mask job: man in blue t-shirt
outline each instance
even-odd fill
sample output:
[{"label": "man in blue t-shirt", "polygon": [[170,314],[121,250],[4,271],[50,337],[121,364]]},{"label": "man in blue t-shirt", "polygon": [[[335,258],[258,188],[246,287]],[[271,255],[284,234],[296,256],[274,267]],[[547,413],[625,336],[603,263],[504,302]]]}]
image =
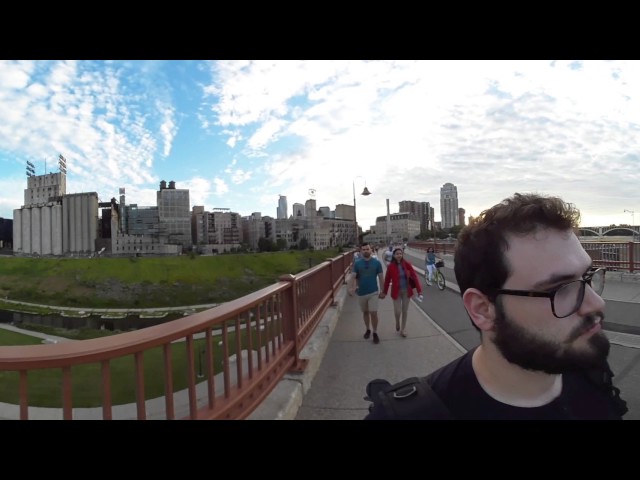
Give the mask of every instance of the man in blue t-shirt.
[{"label": "man in blue t-shirt", "polygon": [[367,243],[363,243],[360,250],[361,256],[354,261],[348,291],[350,296],[357,292],[360,307],[363,314],[363,318],[366,329],[364,336],[365,340],[369,338],[373,329],[373,343],[378,344],[379,338],[377,333],[378,319],[377,309],[378,311],[379,286],[382,286],[384,281],[382,265],[378,259],[372,257],[372,251],[371,246]]}]

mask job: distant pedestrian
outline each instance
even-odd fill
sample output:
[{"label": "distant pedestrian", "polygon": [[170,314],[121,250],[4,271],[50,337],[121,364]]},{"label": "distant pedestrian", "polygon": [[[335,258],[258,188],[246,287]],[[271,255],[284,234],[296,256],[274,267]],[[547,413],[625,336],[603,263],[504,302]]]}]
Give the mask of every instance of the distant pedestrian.
[{"label": "distant pedestrian", "polygon": [[437,258],[433,247],[428,247],[425,258],[425,270],[427,270],[427,275],[426,282],[428,286],[431,286],[435,272],[436,268],[435,263],[436,265]]},{"label": "distant pedestrian", "polygon": [[[611,344],[602,330],[605,303],[600,295],[604,289],[605,270],[593,267],[591,259],[575,234],[581,215],[574,206],[557,197],[517,193],[479,215],[478,220],[461,231],[455,252],[454,269],[463,304],[474,326],[480,333],[480,345],[427,376],[425,380],[440,401],[430,401],[434,396],[415,395],[417,407],[402,418],[434,418],[438,405],[443,404],[451,418],[466,420],[565,420],[621,419],[628,408],[612,381],[613,374],[607,361]],[[397,418],[379,402],[366,418],[371,419]],[[404,395],[402,410],[406,410],[409,395]],[[428,392],[424,385],[414,392]],[[410,390],[403,384],[405,394]]]},{"label": "distant pedestrian", "polygon": [[354,261],[352,272],[349,282],[348,293],[352,295],[357,292],[360,308],[363,314],[363,319],[366,329],[364,336],[365,339],[369,339],[373,331],[373,343],[379,344],[379,337],[377,332],[378,322],[379,285],[381,287],[384,281],[382,265],[378,259],[372,257],[371,247],[367,242],[361,245],[361,258]]},{"label": "distant pedestrian", "polygon": [[387,250],[384,253],[383,260],[384,260],[386,265],[387,265],[392,261],[393,257],[393,246],[389,246]]},{"label": "distant pedestrian", "polygon": [[[384,280],[384,287],[380,298],[385,298],[391,286],[391,297],[393,300],[396,331],[398,331],[402,337],[406,337],[406,328],[410,298],[414,295],[414,289],[417,290],[418,295],[422,295],[422,290],[421,283],[411,263],[407,261],[403,258],[403,248],[396,248],[393,252],[393,259],[387,267]],[[400,317],[402,317],[402,324],[400,324]]]}]

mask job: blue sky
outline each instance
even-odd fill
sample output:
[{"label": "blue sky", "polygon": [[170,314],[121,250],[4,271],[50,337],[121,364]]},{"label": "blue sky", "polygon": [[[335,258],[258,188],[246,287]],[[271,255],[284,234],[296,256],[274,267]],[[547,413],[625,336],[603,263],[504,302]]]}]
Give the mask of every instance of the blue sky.
[{"label": "blue sky", "polygon": [[204,205],[207,210],[223,207],[247,216],[253,212],[275,216],[279,193],[287,196],[290,215],[293,203],[304,203],[314,189],[317,207],[353,203],[353,186],[358,195],[366,185],[373,195],[357,197],[357,219],[365,229],[386,212],[386,198],[393,214],[402,200],[430,201],[439,220],[439,190],[447,181],[457,185],[460,206],[473,216],[517,191],[558,195],[580,207],[584,225],[640,222],[640,61],[425,61],[262,61],[132,60],[128,61],[0,61],[0,217],[9,218],[24,202],[26,160],[35,164],[37,174],[56,172],[59,153],[67,159],[67,193],[96,191],[102,202],[118,196],[119,187],[126,188],[127,202],[145,206],[155,205],[160,180],[175,181],[177,188],[189,188],[192,205]]}]

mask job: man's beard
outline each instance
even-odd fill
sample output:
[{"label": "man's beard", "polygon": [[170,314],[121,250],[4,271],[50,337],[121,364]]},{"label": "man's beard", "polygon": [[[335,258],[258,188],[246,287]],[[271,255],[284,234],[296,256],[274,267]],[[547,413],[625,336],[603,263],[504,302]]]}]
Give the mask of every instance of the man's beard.
[{"label": "man's beard", "polygon": [[[604,320],[604,312],[596,312],[585,317],[564,341],[544,339],[520,326],[506,316],[502,303],[498,297],[495,304],[496,313],[493,342],[506,360],[527,370],[542,371],[551,374],[555,374],[592,369],[601,366],[608,356],[610,348],[609,340],[602,331],[593,334],[588,340],[586,348],[578,349],[571,343],[592,327],[598,319]],[[563,318],[556,321],[564,321]]]},{"label": "man's beard", "polygon": [[363,250],[362,254],[364,258],[368,258],[371,257],[371,252],[364,252]]}]

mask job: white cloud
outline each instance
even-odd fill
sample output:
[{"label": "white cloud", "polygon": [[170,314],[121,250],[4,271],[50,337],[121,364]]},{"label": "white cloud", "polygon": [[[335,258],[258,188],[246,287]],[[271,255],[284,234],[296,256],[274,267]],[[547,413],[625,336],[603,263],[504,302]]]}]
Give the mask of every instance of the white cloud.
[{"label": "white cloud", "polygon": [[15,90],[27,88],[30,76],[34,68],[34,61],[2,61],[0,64],[0,91],[3,91],[3,98],[7,90]]},{"label": "white cloud", "polygon": [[234,172],[233,170],[231,177],[232,183],[236,185],[240,185],[248,181],[252,176],[251,172],[247,172],[242,170],[235,170]]},{"label": "white cloud", "polygon": [[206,210],[210,209],[210,205],[207,203],[209,200],[211,192],[211,182],[204,178],[194,177],[187,181],[181,182],[179,186],[177,184],[176,188],[187,189],[189,190],[189,195],[191,206],[197,205],[204,206]]},{"label": "white cloud", "polygon": [[[219,124],[245,127],[249,147],[268,149],[264,167],[268,187],[285,191],[291,201],[303,203],[309,186],[317,187],[319,204],[353,203],[350,184],[357,175],[364,176],[375,195],[358,201],[358,215],[370,223],[386,211],[385,199],[389,198],[394,212],[400,200],[430,201],[439,218],[439,187],[448,181],[457,184],[462,206],[472,215],[518,190],[542,190],[560,195],[575,176],[591,179],[603,168],[592,156],[607,164],[607,172],[624,170],[623,154],[638,151],[638,142],[626,137],[622,119],[638,122],[639,108],[627,113],[634,101],[630,87],[638,78],[638,64],[620,69],[606,62],[583,62],[580,68],[570,62],[529,61],[467,62],[439,61],[401,62],[265,62],[219,64],[216,93],[221,99],[214,109]],[[276,148],[289,137],[297,138],[292,148]],[[583,198],[577,189],[573,196]]]},{"label": "white cloud", "polygon": [[249,147],[254,150],[260,150],[269,144],[277,135],[281,130],[285,124],[285,122],[280,120],[271,119],[263,124],[249,140],[248,143]]},{"label": "white cloud", "polygon": [[[12,219],[13,217],[13,210],[21,207],[24,203],[24,190],[26,187],[26,176],[16,177],[18,176],[12,176],[10,177],[0,177],[0,212],[6,212],[4,214],[0,213],[0,217]],[[0,161],[0,170],[2,170],[3,163]],[[15,202],[17,198],[19,202]]]},{"label": "white cloud", "polygon": [[[640,84],[640,61],[271,61],[205,61],[188,71],[191,62],[173,61],[52,61],[0,62],[0,150],[13,170],[30,158],[42,172],[45,158],[50,169],[59,152],[68,158],[68,192],[85,188],[110,197],[122,185],[133,203],[154,205],[158,181],[171,175],[181,186],[191,185],[192,204],[224,203],[244,214],[263,209],[265,215],[275,215],[278,194],[287,195],[290,205],[307,200],[309,188],[315,188],[318,207],[353,202],[353,184],[356,188],[358,220],[367,226],[386,213],[386,198],[395,213],[401,200],[430,201],[439,219],[439,188],[448,181],[458,186],[460,205],[472,216],[517,191],[539,191],[564,196],[586,212],[585,218],[610,218],[609,223],[630,221],[624,209],[636,209],[638,181],[640,108],[636,85]],[[23,183],[12,198],[14,203],[21,203]],[[365,182],[373,195],[359,197]]]},{"label": "white cloud", "polygon": [[[166,158],[170,155],[173,141],[177,132],[177,126],[174,119],[174,112],[173,108],[159,105],[158,110],[162,112],[164,119],[159,129],[163,140],[163,154]],[[146,166],[151,166],[150,160]]]},{"label": "white cloud", "polygon": [[229,188],[224,180],[218,177],[216,177],[213,182],[215,187],[215,195],[220,196],[221,196],[229,192]]}]

